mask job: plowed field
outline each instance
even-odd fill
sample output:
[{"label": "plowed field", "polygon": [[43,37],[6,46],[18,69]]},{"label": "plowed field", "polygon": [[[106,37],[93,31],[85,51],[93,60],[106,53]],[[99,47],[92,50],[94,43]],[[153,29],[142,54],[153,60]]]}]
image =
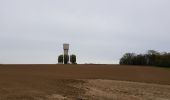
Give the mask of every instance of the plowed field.
[{"label": "plowed field", "polygon": [[98,100],[110,100],[114,99],[119,100],[142,100],[140,99],[149,100],[153,100],[157,99],[164,100],[170,100],[170,69],[166,68],[161,68],[145,66],[140,66],[106,65],[0,65],[0,100],[83,100],[88,100],[92,98]]}]

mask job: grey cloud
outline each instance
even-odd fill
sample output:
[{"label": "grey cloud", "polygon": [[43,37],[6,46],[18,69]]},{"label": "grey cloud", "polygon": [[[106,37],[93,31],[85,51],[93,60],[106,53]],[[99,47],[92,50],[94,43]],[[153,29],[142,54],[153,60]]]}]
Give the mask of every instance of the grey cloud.
[{"label": "grey cloud", "polygon": [[92,62],[101,63],[117,63],[120,57],[126,52],[135,52],[140,53],[144,52],[149,49],[154,49],[160,51],[170,51],[170,47],[167,46],[170,41],[170,28],[170,15],[169,10],[170,0],[144,0],[140,1],[132,0],[121,0],[117,1],[113,0],[29,0],[25,1],[21,0],[0,0],[0,43],[1,47],[0,56],[0,61],[3,63],[56,63],[57,55],[62,54],[62,43],[67,42],[71,44],[71,48],[70,53],[75,53],[78,57],[78,63]]}]

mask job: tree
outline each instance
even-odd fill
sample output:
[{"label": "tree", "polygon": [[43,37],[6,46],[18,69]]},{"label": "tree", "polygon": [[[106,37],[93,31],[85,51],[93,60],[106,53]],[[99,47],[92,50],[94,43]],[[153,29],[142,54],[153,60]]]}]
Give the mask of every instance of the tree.
[{"label": "tree", "polygon": [[135,56],[133,61],[133,65],[146,65],[146,56],[141,54],[139,54]]},{"label": "tree", "polygon": [[154,50],[148,50],[147,53],[149,55],[159,55],[160,53]]},{"label": "tree", "polygon": [[69,56],[68,55],[64,55],[64,64],[68,64],[69,60]]},{"label": "tree", "polygon": [[72,64],[76,64],[76,55],[72,54],[74,55],[70,55],[70,61]]},{"label": "tree", "polygon": [[155,61],[155,65],[157,66],[166,67],[170,67],[170,54],[166,53],[161,54],[159,57],[158,55]]},{"label": "tree", "polygon": [[120,60],[120,64],[126,64],[124,65],[128,64],[126,65],[132,65],[134,63],[135,55],[137,54],[133,53],[128,53],[124,54],[122,58]]},{"label": "tree", "polygon": [[128,53],[124,54],[122,58],[120,60],[120,64],[131,65],[148,65],[155,66],[166,67],[170,67],[170,53],[165,52],[163,53],[158,52],[153,50],[149,50],[146,54],[137,54],[137,55],[133,53]]},{"label": "tree", "polygon": [[63,55],[59,55],[58,58],[58,62],[59,64],[63,64]]},{"label": "tree", "polygon": [[146,55],[148,60],[147,63],[149,65],[155,65],[156,62],[155,62],[158,55],[159,57],[160,53],[154,50],[148,50],[147,54]]}]

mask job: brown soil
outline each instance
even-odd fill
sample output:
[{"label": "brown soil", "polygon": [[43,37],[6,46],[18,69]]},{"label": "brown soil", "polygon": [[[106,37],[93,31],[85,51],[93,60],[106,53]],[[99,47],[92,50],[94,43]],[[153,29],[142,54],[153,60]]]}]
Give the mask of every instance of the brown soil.
[{"label": "brown soil", "polygon": [[134,82],[122,81],[108,80],[104,80],[98,79],[96,80],[87,80],[87,82],[84,86],[87,92],[86,93],[86,98],[92,100],[170,100],[170,85],[166,85],[152,84],[144,83]]},{"label": "brown soil", "polygon": [[[106,87],[104,89],[108,88],[112,85],[116,86],[119,85],[112,80],[128,81],[139,82],[149,83],[160,84],[168,86],[168,90],[163,89],[165,88],[159,88],[163,91],[161,93],[169,91],[170,79],[170,69],[164,68],[158,68],[146,66],[130,66],[110,65],[0,65],[0,100],[61,100],[70,99],[77,100],[88,99],[95,95],[91,89],[95,88],[100,90],[100,85],[94,82],[101,83],[101,85],[106,84]],[[96,97],[106,98],[100,94],[96,93]],[[144,84],[139,86],[144,87],[151,87]],[[164,93],[166,98],[169,98],[169,94]],[[128,87],[126,84],[122,83],[122,87]],[[131,90],[128,91],[132,94],[134,92],[132,87]],[[145,91],[141,88],[135,88],[138,90]],[[155,91],[149,88],[148,92]],[[86,92],[91,91],[91,96]],[[95,79],[105,79],[99,81]],[[148,96],[139,96],[140,98]],[[102,90],[104,95],[105,90]],[[111,90],[110,94],[114,93]],[[162,98],[162,95],[158,96]],[[107,83],[111,81],[114,82]],[[122,96],[126,96],[125,97],[129,94]],[[138,87],[138,85],[135,86]],[[117,93],[120,94],[122,93]],[[116,95],[119,96],[121,95]]]}]

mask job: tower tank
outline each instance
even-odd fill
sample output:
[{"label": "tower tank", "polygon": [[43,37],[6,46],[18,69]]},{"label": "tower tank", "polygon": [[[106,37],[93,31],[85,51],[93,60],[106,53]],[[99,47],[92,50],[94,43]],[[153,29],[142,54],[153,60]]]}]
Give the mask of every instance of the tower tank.
[{"label": "tower tank", "polygon": [[69,44],[68,43],[64,43],[63,45],[64,55],[68,55],[69,48]]}]

